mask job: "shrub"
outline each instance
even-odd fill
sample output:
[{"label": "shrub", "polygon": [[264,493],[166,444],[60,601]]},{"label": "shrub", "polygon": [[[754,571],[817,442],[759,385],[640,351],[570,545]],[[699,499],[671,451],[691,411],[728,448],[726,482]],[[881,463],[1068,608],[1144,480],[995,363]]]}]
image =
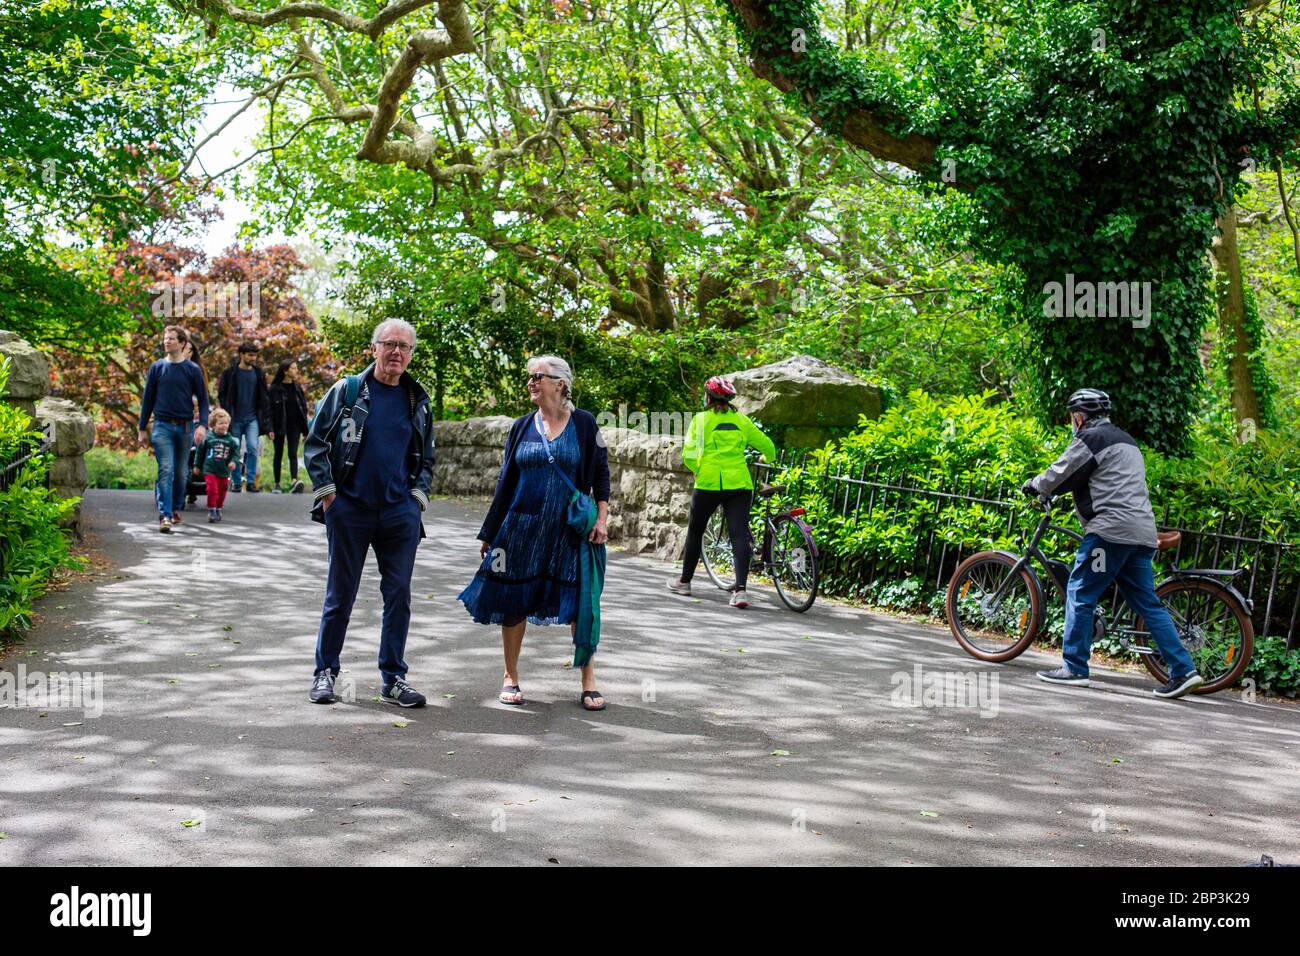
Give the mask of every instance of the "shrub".
[{"label": "shrub", "polygon": [[[37,456],[19,468],[8,487],[0,491],[0,641],[18,638],[30,627],[33,602],[45,591],[53,574],[61,567],[79,566],[80,560],[70,554],[68,536],[59,523],[70,515],[77,499],[60,499],[45,485],[48,463],[47,456]],[[33,428],[30,416],[13,406],[0,402],[0,466],[20,457],[41,438],[41,433]],[[0,396],[4,392],[9,376],[9,360],[0,356]]]}]

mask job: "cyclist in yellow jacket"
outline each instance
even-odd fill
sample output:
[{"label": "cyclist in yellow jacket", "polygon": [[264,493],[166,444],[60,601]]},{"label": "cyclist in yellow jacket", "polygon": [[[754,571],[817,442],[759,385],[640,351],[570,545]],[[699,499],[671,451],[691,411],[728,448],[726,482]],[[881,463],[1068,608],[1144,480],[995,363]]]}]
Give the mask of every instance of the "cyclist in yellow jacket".
[{"label": "cyclist in yellow jacket", "polygon": [[753,483],[744,454],[747,447],[755,447],[769,461],[775,460],[775,447],[772,441],[745,416],[730,405],[736,394],[735,386],[725,378],[714,376],[705,383],[705,390],[708,409],[693,416],[683,447],[683,462],[695,475],[695,486],[690,512],[681,577],[668,583],[669,590],[688,596],[692,593],[690,583],[701,554],[703,537],[707,524],[719,506],[724,509],[736,568],[736,581],[730,601],[732,607],[747,608],[746,584],[750,555],[749,517],[752,500]]}]

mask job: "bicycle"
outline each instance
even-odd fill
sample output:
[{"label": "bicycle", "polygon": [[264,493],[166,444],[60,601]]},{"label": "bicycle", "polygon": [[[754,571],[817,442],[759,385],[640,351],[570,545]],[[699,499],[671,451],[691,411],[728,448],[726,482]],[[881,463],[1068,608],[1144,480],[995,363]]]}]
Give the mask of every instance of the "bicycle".
[{"label": "bicycle", "polygon": [[[786,486],[760,484],[753,494],[765,502],[762,515],[763,547],[757,551],[753,550],[754,537],[752,529],[750,534],[751,554],[749,574],[761,574],[770,577],[782,602],[791,610],[797,612],[807,611],[815,601],[820,581],[818,549],[809,525],[803,518],[807,509],[796,507],[773,513],[772,498],[787,491]],[[724,513],[720,508],[706,526],[701,557],[709,579],[720,589],[730,590],[735,586],[734,559]]]},{"label": "bicycle", "polygon": [[[1064,601],[1071,566],[1046,556],[1039,545],[1047,531],[1055,531],[1081,543],[1083,535],[1051,523],[1052,499],[1040,496],[1035,503],[1045,512],[1029,540],[1019,539],[1025,554],[988,550],[966,557],[955,570],[947,588],[944,610],[954,638],[972,656],[982,661],[1005,662],[1015,658],[1033,643],[1044,622],[1045,591],[1031,563],[1032,557],[1047,571],[1047,578]],[[1248,569],[1173,568],[1157,585],[1156,593],[1170,613],[1180,640],[1206,682],[1191,693],[1208,694],[1236,684],[1245,670],[1253,651],[1252,603],[1233,586],[1233,580]],[[1109,618],[1100,601],[1094,617],[1094,643],[1110,632],[1118,635],[1122,649],[1138,654],[1149,673],[1161,684],[1169,681],[1169,669],[1139,615],[1134,614],[1113,584],[1109,592],[1116,595]],[[1163,532],[1158,535],[1160,551],[1174,550],[1181,539],[1181,532]]]}]

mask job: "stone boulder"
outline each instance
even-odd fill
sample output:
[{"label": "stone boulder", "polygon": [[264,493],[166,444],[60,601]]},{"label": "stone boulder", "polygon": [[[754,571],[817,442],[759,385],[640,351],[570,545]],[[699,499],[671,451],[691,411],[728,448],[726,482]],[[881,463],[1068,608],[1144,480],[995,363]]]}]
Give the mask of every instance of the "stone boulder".
[{"label": "stone boulder", "polygon": [[70,400],[46,397],[36,403],[34,417],[40,425],[48,424],[53,440],[52,451],[57,458],[71,458],[81,456],[94,445],[95,433],[94,422],[88,414]]},{"label": "stone boulder", "polygon": [[817,447],[832,439],[835,430],[856,428],[860,416],[878,418],[882,409],[882,397],[879,388],[861,380],[849,372],[812,356],[798,355],[784,361],[730,374],[739,394],[734,404],[741,412],[762,423],[769,434],[781,432],[780,439],[787,447]]},{"label": "stone boulder", "polygon": [[0,353],[8,357],[10,361],[10,373],[3,400],[33,415],[35,403],[47,395],[50,388],[50,365],[45,355],[12,332],[0,330]]}]

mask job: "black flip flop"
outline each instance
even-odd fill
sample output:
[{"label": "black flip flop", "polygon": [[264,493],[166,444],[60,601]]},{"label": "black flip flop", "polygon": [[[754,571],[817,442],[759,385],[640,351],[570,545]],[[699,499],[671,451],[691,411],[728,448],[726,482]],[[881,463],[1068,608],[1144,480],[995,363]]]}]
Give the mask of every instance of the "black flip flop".
[{"label": "black flip flop", "polygon": [[585,710],[593,712],[604,710],[608,704],[603,703],[598,707],[589,707],[586,702],[589,698],[592,699],[601,698],[603,701],[603,695],[597,691],[586,690],[582,692],[580,699],[580,704]]},{"label": "black flip flop", "polygon": [[507,684],[502,686],[498,699],[500,703],[517,706],[526,703],[522,697],[518,700],[506,700],[500,694],[512,694],[521,693],[520,685],[511,685]]}]

